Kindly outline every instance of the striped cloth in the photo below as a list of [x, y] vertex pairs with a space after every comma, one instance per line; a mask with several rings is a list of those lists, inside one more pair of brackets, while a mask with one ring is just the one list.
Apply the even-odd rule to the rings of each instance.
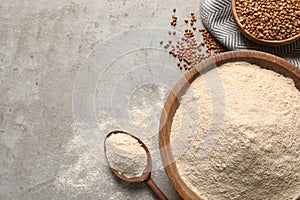
[[214, 37], [227, 48], [231, 50], [249, 49], [262, 51], [274, 54], [283, 58], [289, 61], [295, 65], [300, 68], [300, 39], [290, 44], [282, 46], [274, 47], [269, 47], [255, 44], [248, 39], [241, 33], [236, 25], [231, 12], [231, 0], [201, 0], [200, 7], [200, 13], [203, 24]]

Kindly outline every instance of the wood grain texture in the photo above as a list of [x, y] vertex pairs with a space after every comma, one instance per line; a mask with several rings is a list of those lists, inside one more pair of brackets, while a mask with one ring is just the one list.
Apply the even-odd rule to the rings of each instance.
[[269, 40], [259, 39], [255, 37], [246, 30], [242, 28], [242, 24], [240, 23], [238, 15], [236, 11], [236, 0], [231, 0], [231, 8], [233, 16], [234, 19], [240, 31], [248, 38], [252, 41], [258, 44], [272, 46], [276, 46], [285, 45], [293, 42], [299, 39], [300, 39], [300, 32], [299, 34], [294, 36], [287, 39], [281, 40]]
[[244, 61], [261, 66], [263, 68], [269, 69], [290, 78], [294, 81], [297, 88], [300, 92], [300, 69], [283, 59], [273, 55], [258, 51], [244, 50], [242, 51], [234, 51], [221, 54], [199, 64], [184, 75], [177, 83], [169, 95], [165, 103], [160, 122], [159, 141], [160, 151], [163, 163], [167, 174], [171, 182], [183, 199], [200, 199], [183, 181], [179, 175], [170, 144], [170, 136], [173, 118], [179, 106], [179, 101], [187, 90], [189, 86], [197, 77], [206, 72], [225, 63], [240, 61]]

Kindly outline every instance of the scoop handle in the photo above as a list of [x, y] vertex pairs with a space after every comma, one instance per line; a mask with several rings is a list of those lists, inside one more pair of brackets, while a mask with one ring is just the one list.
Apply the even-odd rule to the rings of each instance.
[[168, 200], [168, 199], [165, 195], [159, 188], [151, 178], [149, 177], [148, 179], [144, 181], [146, 184], [153, 192], [157, 197], [160, 200]]

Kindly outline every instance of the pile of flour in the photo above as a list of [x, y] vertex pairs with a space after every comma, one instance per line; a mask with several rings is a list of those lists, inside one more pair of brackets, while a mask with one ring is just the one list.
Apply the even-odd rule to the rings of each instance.
[[107, 160], [112, 168], [117, 170], [121, 174], [128, 178], [140, 177], [143, 173], [146, 168], [147, 164], [147, 154], [145, 150], [137, 140], [131, 136], [127, 134], [122, 133], [113, 134], [107, 138], [105, 145], [106, 145], [106, 152]]
[[292, 80], [274, 72], [245, 62], [226, 63], [217, 69], [224, 88], [225, 105], [224, 110], [224, 122], [215, 144], [205, 156], [201, 153], [207, 141], [207, 136], [212, 118], [212, 95], [205, 81], [213, 76], [210, 72], [196, 79], [186, 93], [182, 96], [181, 104], [174, 117], [171, 132], [171, 146], [177, 160], [176, 164], [180, 175], [185, 183], [201, 198], [211, 200], [218, 199], [277, 200], [296, 199], [300, 193], [300, 93], [295, 86]]

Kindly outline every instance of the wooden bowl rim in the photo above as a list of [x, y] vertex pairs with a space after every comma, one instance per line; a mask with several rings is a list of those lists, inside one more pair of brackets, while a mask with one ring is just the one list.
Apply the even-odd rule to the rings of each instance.
[[242, 28], [242, 24], [240, 22], [238, 18], [238, 15], [236, 11], [236, 0], [231, 0], [231, 9], [233, 16], [234, 20], [236, 23], [240, 31], [248, 38], [254, 42], [258, 44], [272, 46], [277, 46], [289, 44], [299, 39], [300, 39], [300, 32], [299, 34], [294, 36], [287, 39], [281, 40], [268, 40], [260, 39], [255, 37], [246, 30]]
[[[174, 159], [170, 143], [170, 137], [172, 122], [174, 116], [179, 104], [177, 97], [181, 98], [188, 87], [188, 85], [185, 89], [183, 84], [187, 83], [191, 84], [199, 75], [200, 77], [199, 71], [208, 71], [225, 63], [240, 61], [244, 61], [256, 64], [262, 62], [266, 62], [265, 66], [260, 65], [260, 67], [272, 70], [278, 73], [282, 74], [287, 77], [292, 78], [295, 83], [296, 88], [300, 91], [300, 69], [295, 66], [289, 62], [281, 58], [274, 55], [262, 52], [250, 50], [243, 50], [239, 51], [233, 51], [220, 54], [201, 63], [196, 66], [184, 75], [176, 84], [170, 93], [165, 103], [161, 117], [160, 121], [159, 134], [159, 144], [160, 152], [163, 164], [168, 177], [172, 184], [183, 199], [202, 199], [194, 193], [191, 188], [189, 188], [179, 175], [176, 165], [176, 160], [174, 163]], [[276, 70], [266, 66], [274, 66], [279, 66]], [[246, 59], [250, 60], [252, 61], [247, 61]]]

